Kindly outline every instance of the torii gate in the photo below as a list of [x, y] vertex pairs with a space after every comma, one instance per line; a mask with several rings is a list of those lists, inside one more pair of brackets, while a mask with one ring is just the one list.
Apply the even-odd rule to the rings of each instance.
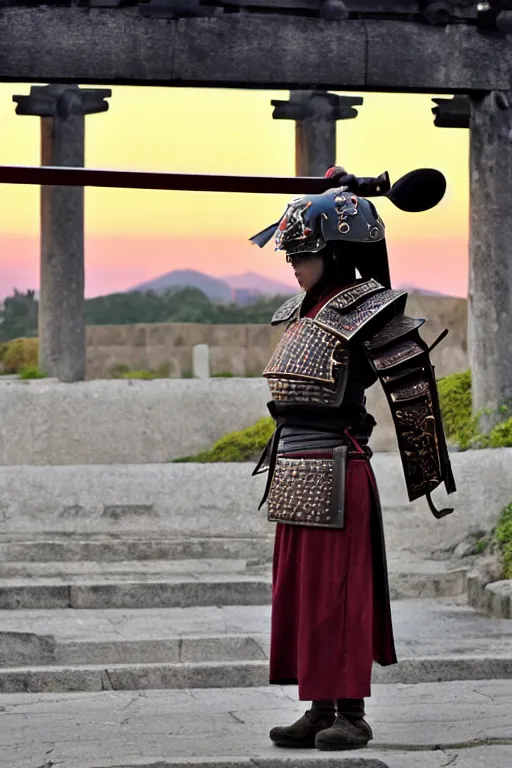
[[[467, 96], [470, 108], [471, 152], [471, 219], [469, 309], [469, 341], [475, 411], [512, 402], [512, 224], [509, 210], [512, 197], [512, 110], [510, 76], [512, 69], [512, 0], [151, 0], [88, 0], [59, 2], [59, 7], [14, 0], [2, 0], [0, 11], [0, 80], [14, 82], [112, 84], [283, 89], [294, 91], [315, 90], [372, 91], [442, 93]], [[205, 177], [57, 169], [1, 169], [0, 182], [82, 186], [91, 185], [170, 189], [176, 188], [298, 193], [320, 188], [321, 180]]]

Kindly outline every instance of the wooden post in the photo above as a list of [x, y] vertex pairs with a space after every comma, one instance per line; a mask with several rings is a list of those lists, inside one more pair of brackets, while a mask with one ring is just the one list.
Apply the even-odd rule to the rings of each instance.
[[[65, 382], [84, 380], [86, 359], [84, 305], [84, 187], [42, 186], [40, 200], [41, 222], [40, 295], [39, 300], [39, 366], [50, 376]], [[17, 104], [16, 114], [41, 117], [41, 164], [48, 166], [64, 166], [83, 167], [85, 147], [85, 115], [106, 111], [109, 105], [104, 99], [111, 96], [110, 89], [81, 89], [76, 85], [32, 86], [30, 95], [12, 97]]]
[[469, 340], [469, 349], [472, 374], [473, 409], [476, 414], [483, 409], [490, 409], [491, 413], [482, 417], [481, 426], [486, 431], [505, 417], [497, 410], [502, 406], [512, 406], [512, 137], [512, 92], [493, 91], [479, 96], [471, 95], [470, 191]]
[[363, 97], [338, 96], [324, 91], [292, 91], [288, 102], [277, 100], [271, 102], [274, 108], [273, 119], [290, 119], [296, 121], [295, 143], [296, 147], [295, 162], [297, 176], [323, 176], [326, 170], [336, 164], [336, 124], [338, 120], [355, 118], [359, 112], [353, 107], [363, 105]]

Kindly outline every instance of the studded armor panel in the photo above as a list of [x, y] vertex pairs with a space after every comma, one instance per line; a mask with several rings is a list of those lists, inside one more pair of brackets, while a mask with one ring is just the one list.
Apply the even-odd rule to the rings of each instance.
[[379, 292], [366, 297], [355, 305], [351, 304], [346, 310], [337, 306], [336, 297], [325, 305], [317, 314], [315, 322], [324, 328], [329, 329], [347, 341], [351, 340], [365, 328], [370, 322], [387, 310], [403, 311], [407, 298], [407, 292], [382, 288]]
[[[391, 409], [396, 431], [409, 498], [411, 501], [431, 492], [444, 481], [448, 493], [454, 491], [455, 487], [440, 413], [435, 375], [430, 359], [427, 344], [419, 337], [417, 321], [399, 315], [383, 329], [364, 344], [371, 364], [380, 379]], [[452, 510], [444, 510], [439, 516]]]
[[335, 352], [340, 346], [340, 341], [330, 333], [318, 327], [314, 321], [308, 318], [303, 318], [290, 324], [286, 330], [263, 373], [264, 378], [274, 376], [281, 378], [291, 377], [311, 380], [330, 384], [334, 383]]
[[297, 404], [334, 405], [339, 404], [346, 379], [348, 356], [347, 345], [331, 333], [317, 326], [314, 321], [307, 317], [293, 322], [288, 326], [262, 376], [268, 379], [273, 401], [289, 404]]

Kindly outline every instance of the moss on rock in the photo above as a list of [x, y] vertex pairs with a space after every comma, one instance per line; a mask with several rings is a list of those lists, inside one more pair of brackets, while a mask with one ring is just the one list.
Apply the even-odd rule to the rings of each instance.
[[202, 463], [219, 462], [234, 462], [255, 461], [272, 435], [275, 425], [273, 419], [269, 417], [263, 417], [253, 425], [243, 430], [228, 433], [218, 441], [208, 450], [191, 457], [187, 457], [171, 460], [175, 463], [192, 462]]
[[[487, 435], [479, 434], [477, 417], [472, 417], [471, 384], [470, 370], [445, 377], [438, 382], [441, 411], [448, 441], [462, 450], [470, 448], [485, 448], [512, 447], [512, 418], [499, 424]], [[274, 421], [269, 417], [265, 417], [246, 429], [230, 433], [223, 437], [208, 450], [193, 456], [172, 460], [176, 462], [239, 462], [256, 460], [270, 437], [274, 428]]]

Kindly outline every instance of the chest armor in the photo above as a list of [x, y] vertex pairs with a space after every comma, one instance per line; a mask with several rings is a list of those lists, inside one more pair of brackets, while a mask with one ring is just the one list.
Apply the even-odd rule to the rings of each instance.
[[342, 401], [348, 375], [349, 350], [347, 342], [309, 318], [301, 318], [293, 321], [289, 324], [263, 373], [268, 382], [273, 400], [285, 404], [314, 404], [328, 406], [338, 406]]
[[406, 292], [384, 289], [379, 283], [372, 279], [341, 290], [322, 307], [314, 318], [300, 317], [300, 310], [305, 294], [299, 294], [286, 301], [277, 311], [272, 320], [272, 324], [288, 323], [287, 327], [276, 349], [263, 373], [269, 384], [273, 401], [288, 405], [312, 405], [338, 407], [342, 403], [348, 380], [350, 360], [350, 345], [366, 324], [388, 307], [401, 302], [405, 304]]

